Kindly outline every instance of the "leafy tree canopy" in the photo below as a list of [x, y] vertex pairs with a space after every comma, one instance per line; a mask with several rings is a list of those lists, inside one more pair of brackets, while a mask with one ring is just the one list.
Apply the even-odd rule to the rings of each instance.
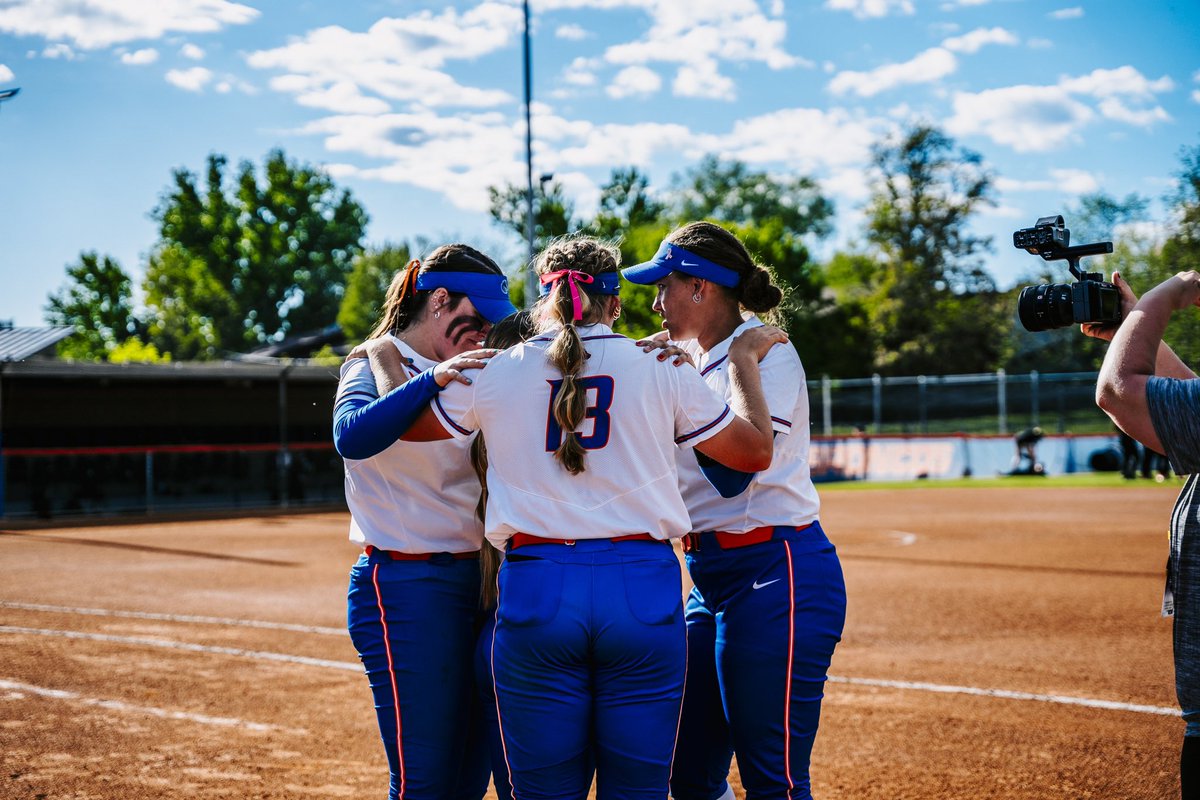
[[134, 313], [131, 279], [116, 261], [107, 256], [101, 257], [95, 252], [81, 253], [79, 262], [66, 268], [68, 284], [49, 297], [45, 309], [45, 319], [49, 324], [71, 326], [76, 333], [59, 343], [58, 352], [61, 357], [83, 360], [105, 360], [120, 345], [138, 332], [139, 326]]

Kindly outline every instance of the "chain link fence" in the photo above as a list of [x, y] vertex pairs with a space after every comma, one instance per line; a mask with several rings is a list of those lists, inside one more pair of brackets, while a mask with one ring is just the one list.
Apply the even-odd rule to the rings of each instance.
[[921, 434], [951, 433], [1004, 434], [1037, 426], [1049, 433], [1106, 433], [1114, 430], [1111, 421], [1094, 403], [1097, 372], [1039, 374], [1035, 372], [1012, 374], [1000, 370], [994, 373], [939, 376], [873, 377], [857, 379], [816, 379], [808, 381], [811, 429], [814, 435], [835, 436], [860, 433]]

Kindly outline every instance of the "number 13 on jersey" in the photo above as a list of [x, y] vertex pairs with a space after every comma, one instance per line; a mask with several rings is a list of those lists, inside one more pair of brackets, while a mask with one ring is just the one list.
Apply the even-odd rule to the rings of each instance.
[[[613, 402], [615, 381], [611, 376], [590, 376], [576, 379], [579, 390], [585, 392], [586, 404], [584, 422], [578, 435], [579, 444], [586, 450], [603, 449], [608, 443], [611, 431], [611, 417], [609, 410]], [[551, 391], [547, 419], [546, 452], [555, 452], [562, 441], [563, 431], [554, 416], [553, 409], [555, 401], [562, 387], [563, 380], [547, 381], [551, 386]], [[587, 433], [589, 420], [591, 424], [591, 432]]]

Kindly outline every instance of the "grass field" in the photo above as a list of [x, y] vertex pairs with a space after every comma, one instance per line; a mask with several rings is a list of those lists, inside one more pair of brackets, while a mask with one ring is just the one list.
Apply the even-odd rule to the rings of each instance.
[[[921, 491], [866, 485], [822, 486], [822, 522], [842, 557], [849, 597], [847, 626], [832, 667], [812, 769], [815, 796], [824, 800], [1164, 798], [1178, 795], [1177, 762], [1182, 726], [1174, 707], [1170, 623], [1159, 618], [1167, 519], [1176, 493], [1172, 485], [1071, 476], [1041, 479], [951, 482], [920, 482]], [[385, 796], [388, 776], [366, 681], [344, 628], [346, 575], [356, 553], [346, 541], [348, 517], [339, 513], [0, 531], [0, 798], [353, 798]]]

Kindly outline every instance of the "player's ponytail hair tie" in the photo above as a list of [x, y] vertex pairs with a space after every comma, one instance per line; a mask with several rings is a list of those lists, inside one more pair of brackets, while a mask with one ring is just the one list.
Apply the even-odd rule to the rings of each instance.
[[567, 269], [545, 273], [540, 276], [540, 283], [545, 284], [555, 283], [565, 278], [571, 291], [573, 311], [573, 321], [578, 322], [582, 320], [582, 303], [579, 293], [578, 283], [591, 284], [594, 280], [593, 275], [580, 271]]
[[414, 258], [408, 262], [400, 292], [399, 299], [402, 300], [414, 296], [417, 291], [417, 281], [421, 265], [420, 260]]

